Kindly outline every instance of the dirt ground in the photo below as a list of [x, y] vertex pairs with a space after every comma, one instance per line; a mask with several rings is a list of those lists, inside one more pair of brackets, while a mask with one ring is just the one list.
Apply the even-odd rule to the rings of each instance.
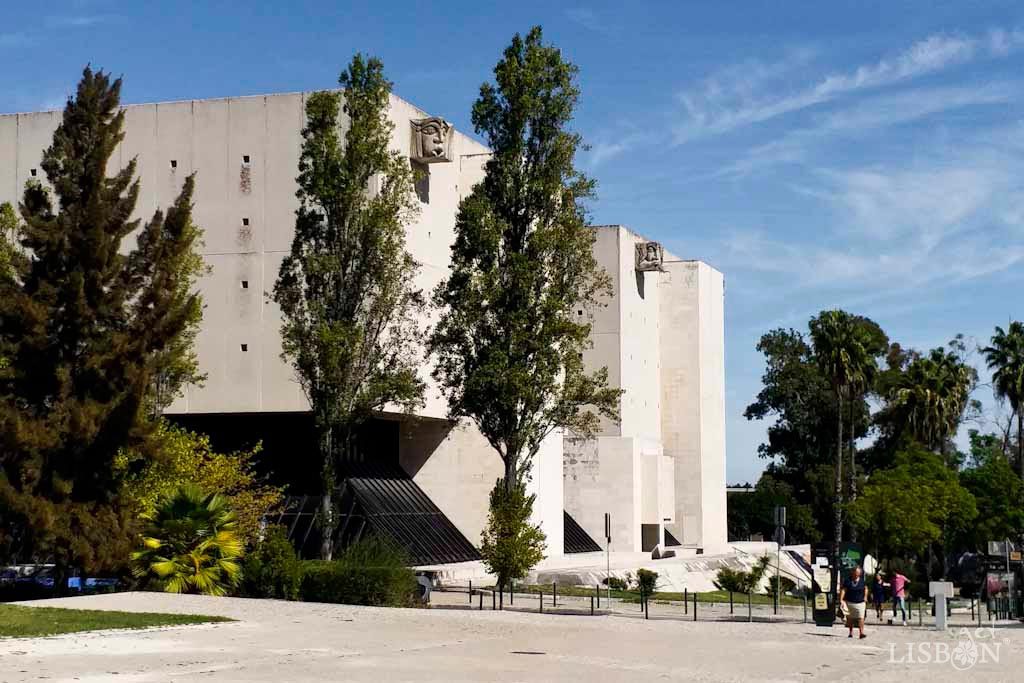
[[41, 638], [0, 640], [0, 681], [370, 681], [380, 683], [391, 681], [566, 681], [579, 682], [662, 680], [713, 681], [803, 681], [807, 680], [898, 681], [1018, 681], [1024, 660], [1024, 629], [1011, 626], [969, 631], [957, 628], [944, 635], [928, 629], [878, 626], [870, 629], [867, 640], [849, 639], [841, 628], [821, 629], [809, 624], [660, 621], [613, 616], [583, 616], [442, 609], [388, 609], [138, 592], [35, 602], [77, 608], [222, 615], [238, 622], [136, 631], [106, 631]]

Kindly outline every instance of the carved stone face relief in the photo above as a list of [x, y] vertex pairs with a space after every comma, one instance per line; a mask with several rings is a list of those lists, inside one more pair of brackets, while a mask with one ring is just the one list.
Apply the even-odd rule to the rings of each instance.
[[443, 162], [448, 162], [452, 160], [451, 149], [452, 126], [442, 118], [436, 117], [427, 118], [411, 121], [412, 133], [411, 157], [413, 161], [425, 164]]
[[638, 271], [658, 271], [662, 269], [663, 259], [664, 258], [662, 246], [657, 242], [642, 242], [635, 245], [635, 269]]

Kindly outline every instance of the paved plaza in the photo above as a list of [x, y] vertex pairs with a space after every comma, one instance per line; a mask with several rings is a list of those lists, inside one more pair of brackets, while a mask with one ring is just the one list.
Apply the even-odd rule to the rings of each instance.
[[[1024, 662], [1024, 630], [1008, 627], [971, 633], [970, 640], [957, 628], [944, 637], [926, 628], [872, 627], [868, 640], [848, 640], [841, 628], [821, 629], [798, 623], [742, 623], [638, 620], [620, 616], [583, 616], [442, 609], [383, 609], [324, 604], [142, 593], [121, 594], [42, 601], [38, 604], [79, 608], [224, 615], [237, 622], [139, 631], [95, 632], [44, 638], [0, 640], [0, 681], [370, 681], [378, 683], [389, 681], [566, 681], [579, 682], [662, 680], [713, 681], [796, 681], [813, 680], [894, 681], [954, 680], [989, 681], [1015, 680]], [[964, 655], [954, 667], [952, 654]]]

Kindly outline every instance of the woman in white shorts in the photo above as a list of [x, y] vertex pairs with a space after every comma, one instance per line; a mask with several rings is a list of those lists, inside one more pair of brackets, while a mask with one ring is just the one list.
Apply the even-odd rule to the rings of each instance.
[[849, 638], [853, 637], [853, 629], [856, 624], [859, 631], [859, 639], [867, 638], [864, 629], [864, 623], [866, 611], [866, 584], [861, 567], [855, 566], [849, 577], [843, 582], [840, 593], [840, 602], [845, 608], [847, 615], [847, 626], [849, 630]]

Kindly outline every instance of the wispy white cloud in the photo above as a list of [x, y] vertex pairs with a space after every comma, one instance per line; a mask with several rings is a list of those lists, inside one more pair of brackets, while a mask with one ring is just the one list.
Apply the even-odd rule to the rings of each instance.
[[783, 164], [802, 163], [813, 159], [818, 148], [839, 138], [845, 141], [852, 137], [881, 133], [892, 127], [922, 120], [934, 115], [959, 109], [1008, 103], [1020, 96], [1022, 88], [1015, 83], [999, 82], [990, 84], [928, 88], [918, 88], [894, 94], [888, 94], [871, 97], [847, 108], [830, 112], [818, 118], [817, 122], [807, 127], [790, 130], [777, 139], [753, 147], [738, 159], [712, 173], [711, 177], [740, 177], [755, 171]]
[[584, 7], [577, 7], [565, 10], [565, 14], [569, 20], [591, 31], [608, 35], [613, 34], [613, 27], [599, 17], [599, 15], [592, 9]]
[[792, 72], [792, 56], [774, 64], [735, 65], [708, 78], [697, 89], [681, 93], [678, 97], [685, 111], [685, 120], [678, 124], [673, 131], [675, 143], [682, 143], [696, 138], [723, 133], [745, 126], [758, 123], [824, 103], [854, 92], [884, 87], [908, 81], [983, 57], [995, 58], [1004, 57], [1024, 44], [1024, 31], [994, 31], [985, 36], [934, 35], [920, 41], [893, 57], [847, 71], [828, 75], [806, 87], [777, 95], [779, 75]]
[[51, 16], [46, 18], [45, 22], [48, 28], [82, 28], [89, 27], [115, 20], [116, 17], [109, 15], [63, 15], [61, 16]]

